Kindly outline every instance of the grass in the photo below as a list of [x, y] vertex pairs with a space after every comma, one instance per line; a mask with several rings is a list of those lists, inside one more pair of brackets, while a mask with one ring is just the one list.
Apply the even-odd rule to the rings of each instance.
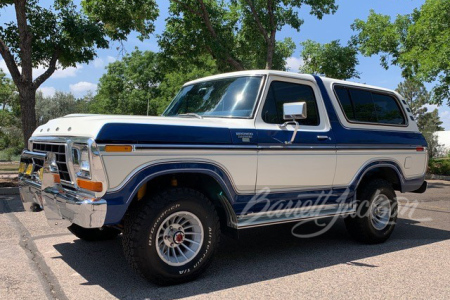
[[7, 161], [18, 162], [20, 159], [20, 155], [12, 155], [10, 158], [6, 150], [0, 150], [0, 162], [9, 162]]

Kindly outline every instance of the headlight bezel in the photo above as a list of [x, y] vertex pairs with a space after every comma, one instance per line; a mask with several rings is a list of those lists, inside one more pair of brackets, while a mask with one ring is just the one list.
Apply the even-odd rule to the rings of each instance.
[[72, 146], [72, 160], [75, 176], [78, 178], [88, 179], [92, 179], [92, 171], [90, 157], [89, 148], [88, 144], [84, 144], [74, 143]]

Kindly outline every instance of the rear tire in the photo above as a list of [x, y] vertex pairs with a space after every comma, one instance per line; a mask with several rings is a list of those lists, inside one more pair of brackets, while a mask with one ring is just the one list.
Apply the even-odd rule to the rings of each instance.
[[95, 228], [84, 228], [76, 224], [72, 224], [72, 225], [68, 227], [68, 230], [77, 237], [83, 240], [92, 242], [93, 241], [97, 241], [110, 240], [116, 238], [121, 232], [120, 230], [113, 228], [109, 227]]
[[357, 196], [357, 210], [356, 214], [346, 217], [345, 222], [346, 227], [350, 235], [356, 240], [363, 243], [372, 244], [385, 242], [389, 238], [393, 231], [396, 223], [398, 208], [395, 192], [390, 183], [382, 179], [376, 179], [366, 183], [358, 189]]
[[148, 280], [159, 285], [177, 284], [193, 280], [205, 271], [211, 262], [219, 241], [220, 226], [218, 217], [213, 204], [201, 193], [195, 190], [187, 188], [175, 188], [157, 194], [142, 200], [130, 210], [125, 219], [123, 237], [123, 247], [126, 258], [134, 270]]

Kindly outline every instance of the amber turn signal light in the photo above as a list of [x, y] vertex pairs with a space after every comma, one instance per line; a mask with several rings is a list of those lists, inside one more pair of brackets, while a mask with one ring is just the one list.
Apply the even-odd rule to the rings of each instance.
[[59, 183], [61, 182], [60, 175], [58, 174], [53, 174], [53, 177], [54, 183]]
[[92, 191], [97, 192], [101, 192], [103, 189], [102, 183], [101, 182], [97, 182], [80, 179], [77, 179], [77, 185], [81, 188]]
[[105, 151], [108, 152], [131, 152], [132, 150], [132, 146], [130, 145], [106, 145], [105, 147]]

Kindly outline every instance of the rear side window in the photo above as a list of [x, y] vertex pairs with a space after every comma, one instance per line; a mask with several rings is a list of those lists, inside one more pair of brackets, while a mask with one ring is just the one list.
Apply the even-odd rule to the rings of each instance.
[[336, 86], [335, 89], [336, 95], [345, 114], [347, 119], [352, 122], [375, 123], [393, 125], [402, 125], [406, 124], [406, 120], [396, 99], [390, 95], [372, 91], [354, 88], [340, 86]]
[[262, 118], [266, 123], [275, 124], [281, 124], [285, 122], [283, 118], [283, 103], [302, 102], [306, 102], [307, 108], [307, 118], [303, 120], [298, 120], [298, 124], [313, 126], [319, 125], [320, 121], [319, 118], [317, 105], [313, 90], [311, 86], [287, 82], [273, 81], [270, 86], [262, 112]]

